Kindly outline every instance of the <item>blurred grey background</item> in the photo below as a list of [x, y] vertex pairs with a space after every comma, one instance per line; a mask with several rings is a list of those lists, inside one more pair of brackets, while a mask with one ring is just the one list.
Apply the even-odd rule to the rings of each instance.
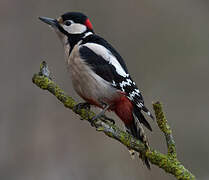
[[[182, 163], [194, 173], [198, 179], [205, 180], [209, 179], [209, 85], [208, 81], [209, 75], [209, 2], [205, 0], [144, 0], [116, 1], [108, 0], [104, 1], [68, 0], [53, 1], [47, 0], [43, 1], [39, 0], [34, 1], [22, 0], [0, 0], [0, 16], [1, 20], [0, 31], [0, 69], [1, 95], [0, 112], [0, 180], [66, 180], [95, 179], [104, 180], [108, 179], [127, 180], [176, 179], [154, 166], [149, 172], [139, 159], [132, 160], [126, 148], [117, 142], [95, 131], [88, 123], [80, 121], [78, 117], [60, 103], [49, 93], [38, 88], [31, 82], [32, 75], [39, 71], [39, 64], [43, 59], [47, 61], [56, 81], [61, 87], [78, 101], [83, 101], [74, 93], [65, 65], [63, 48], [55, 34], [50, 28], [38, 20], [37, 16], [57, 17], [67, 11], [79, 11], [87, 14], [93, 24], [95, 32], [109, 41], [121, 54], [124, 58], [131, 74], [143, 93], [146, 105], [152, 110], [152, 102], [162, 101], [177, 144], [178, 156]], [[152, 134], [147, 131], [151, 146], [162, 152], [166, 152], [166, 145], [164, 139], [155, 122], [150, 122], [154, 130]], [[109, 114], [115, 118], [115, 114]], [[118, 119], [117, 123], [121, 124]]]

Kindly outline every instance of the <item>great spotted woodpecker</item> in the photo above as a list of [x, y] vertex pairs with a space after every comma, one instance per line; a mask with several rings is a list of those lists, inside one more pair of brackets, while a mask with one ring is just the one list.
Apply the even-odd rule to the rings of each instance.
[[[128, 72], [125, 62], [117, 51], [104, 39], [94, 33], [92, 25], [87, 16], [78, 12], [70, 12], [62, 15], [58, 19], [54, 19], [43, 17], [38, 18], [48, 24], [54, 29], [64, 46], [66, 59], [74, 88], [77, 93], [88, 103], [96, 106], [102, 109], [102, 112], [97, 115], [94, 120], [104, 114], [106, 110], [114, 111], [124, 123], [127, 131], [135, 137], [141, 140], [148, 147], [148, 142], [143, 129], [142, 124], [151, 131], [152, 131], [150, 124], [147, 121], [141, 111], [143, 111], [149, 116], [154, 119], [149, 110], [145, 107], [143, 98], [136, 84], [132, 79]], [[151, 166], [145, 156], [144, 161], [148, 168]]]

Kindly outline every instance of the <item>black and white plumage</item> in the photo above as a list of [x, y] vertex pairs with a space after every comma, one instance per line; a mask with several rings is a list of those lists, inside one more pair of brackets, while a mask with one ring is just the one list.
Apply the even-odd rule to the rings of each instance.
[[[136, 84], [131, 78], [129, 74], [126, 66], [122, 58], [112, 46], [106, 41], [102, 38], [96, 35], [92, 34], [87, 37], [85, 37], [82, 41], [80, 45], [80, 56], [91, 66], [95, 73], [110, 83], [114, 87], [119, 90], [125, 93], [126, 95], [137, 107], [145, 112], [153, 119], [153, 117], [149, 111], [144, 105], [143, 97], [142, 96]], [[151, 130], [151, 128], [147, 123], [143, 123], [147, 128]]]
[[[153, 119], [153, 117], [147, 108], [145, 107], [143, 98], [139, 90], [129, 74], [125, 62], [117, 51], [104, 39], [94, 33], [92, 26], [88, 18], [83, 13], [71, 12], [70, 13], [66, 13], [57, 19], [53, 19], [42, 17], [40, 19], [51, 26], [52, 26], [62, 42], [64, 46], [66, 58], [69, 70], [74, 88], [79, 95], [90, 104], [103, 108], [103, 104], [108, 105], [108, 109], [115, 112], [125, 124], [127, 131], [137, 138], [144, 142], [148, 148], [148, 143], [142, 127], [142, 124], [150, 130], [152, 130], [151, 127], [145, 118], [141, 111], [143, 111]], [[144, 160], [148, 168], [149, 167], [149, 163], [146, 158]]]

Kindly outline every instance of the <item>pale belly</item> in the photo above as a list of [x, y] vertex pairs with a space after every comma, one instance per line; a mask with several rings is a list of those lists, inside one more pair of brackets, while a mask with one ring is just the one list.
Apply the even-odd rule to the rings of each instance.
[[86, 100], [88, 99], [93, 101], [99, 104], [103, 103], [110, 104], [120, 96], [120, 94], [115, 88], [111, 86], [109, 82], [106, 81], [96, 74], [93, 71], [89, 66], [87, 66], [83, 59], [80, 59], [79, 55], [78, 57], [78, 52], [75, 52], [75, 49], [74, 49], [69, 59], [68, 63], [69, 71], [71, 75], [72, 83], [75, 90], [80, 96]]

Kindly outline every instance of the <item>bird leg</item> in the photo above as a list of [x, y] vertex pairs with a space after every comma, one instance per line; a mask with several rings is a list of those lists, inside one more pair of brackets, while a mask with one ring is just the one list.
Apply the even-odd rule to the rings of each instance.
[[99, 113], [93, 117], [93, 118], [88, 121], [90, 121], [92, 126], [94, 126], [95, 121], [96, 119], [106, 116], [104, 114], [108, 109], [108, 108], [111, 106], [103, 103], [103, 105], [104, 109]]

